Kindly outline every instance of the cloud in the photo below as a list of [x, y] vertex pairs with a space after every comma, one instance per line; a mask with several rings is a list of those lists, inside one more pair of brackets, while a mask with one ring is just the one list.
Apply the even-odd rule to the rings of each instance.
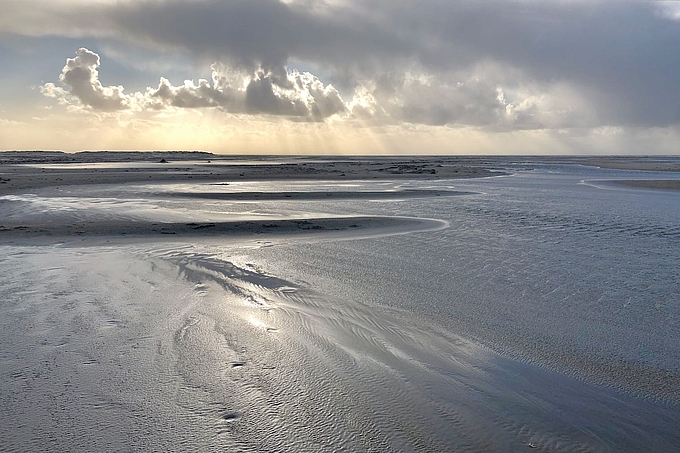
[[347, 108], [338, 91], [331, 85], [325, 85], [315, 76], [307, 72], [301, 74], [298, 70], [286, 71], [283, 79], [261, 69], [250, 75], [233, 76], [238, 72], [231, 71], [230, 75], [226, 76], [221, 73], [219, 64], [213, 64], [212, 83], [201, 78], [196, 85], [191, 81], [185, 81], [183, 86], [173, 87], [167, 79], [162, 78], [157, 88], [147, 90], [144, 95], [137, 95], [137, 104], [146, 108], [157, 109], [170, 107], [185, 108], [202, 108], [215, 107], [230, 113], [242, 113], [254, 115], [271, 115], [289, 117], [310, 121], [320, 121], [337, 114], [344, 114]]
[[355, 91], [355, 96], [350, 105], [354, 114], [364, 120], [371, 119], [381, 122], [422, 124], [433, 126], [471, 126], [496, 130], [584, 127], [597, 122], [592, 106], [572, 87], [558, 83], [542, 83], [532, 80], [520, 71], [487, 63], [469, 69], [437, 77], [425, 74], [403, 73], [387, 73], [373, 80], [364, 81]]
[[182, 85], [175, 86], [166, 77], [161, 77], [157, 87], [126, 94], [122, 86], [103, 86], [98, 77], [100, 58], [97, 53], [81, 47], [74, 58], [68, 58], [59, 79], [63, 87], [48, 82], [40, 88], [43, 94], [73, 108], [78, 107], [100, 112], [161, 111], [171, 109], [201, 109], [212, 108], [233, 114], [266, 115], [283, 117], [297, 121], [322, 121], [332, 116], [374, 125], [408, 123], [435, 126], [472, 126], [496, 130], [549, 128], [583, 126], [593, 119], [592, 108], [566, 85], [532, 82], [520, 71], [488, 63], [441, 77], [424, 74], [390, 72], [371, 79], [362, 79], [354, 89], [354, 95], [348, 103], [332, 85], [323, 83], [315, 74], [287, 68], [281, 73], [267, 72], [261, 68], [251, 74], [219, 63], [211, 65], [211, 79], [186, 80]]
[[673, 0], [674, 1], [659, 1], [655, 2], [656, 4], [658, 14], [663, 18], [675, 21], [680, 21], [680, 5], [677, 1]]
[[[352, 109], [356, 117], [386, 113], [390, 118], [429, 124], [513, 124], [520, 128], [574, 122], [577, 116], [567, 114], [583, 107], [583, 99], [588, 99], [588, 117], [601, 125], [659, 127], [680, 123], [680, 87], [677, 83], [680, 55], [676, 50], [680, 35], [673, 4], [624, 0], [567, 1], [497, 0], [478, 2], [459, 0], [367, 0], [237, 0], [70, 1], [36, 0], [30, 9], [20, 2], [9, 0], [3, 9], [0, 32], [37, 36], [91, 37], [111, 42], [122, 42], [153, 52], [181, 55], [204, 64], [219, 61], [250, 76], [249, 93], [227, 93], [229, 101], [201, 86], [180, 87], [170, 104], [202, 102], [231, 111], [274, 114], [302, 118], [320, 118], [339, 108], [335, 96], [316, 97], [314, 105], [290, 91], [287, 67], [292, 60], [320, 69], [323, 79], [351, 99], [351, 93], [367, 81], [380, 85], [389, 77], [407, 80], [413, 75], [434, 79], [434, 83], [408, 82], [393, 90], [410, 98], [392, 104], [381, 98], [383, 91], [370, 92], [379, 106], [355, 103]], [[105, 93], [86, 83], [91, 66], [84, 66], [70, 93], [81, 87], [80, 101], [90, 107], [116, 109], [125, 103], [114, 92]], [[464, 80], [461, 87], [453, 77], [487, 63], [520, 71], [524, 79], [509, 86], [492, 73], [486, 80]], [[510, 106], [499, 105], [497, 86]], [[207, 82], [213, 90], [224, 91]]]
[[[69, 87], [70, 93], [74, 96], [84, 105], [103, 111], [123, 110], [129, 107], [129, 98], [123, 92], [123, 86], [110, 86], [104, 87], [98, 79], [98, 68], [101, 64], [99, 55], [84, 48], [80, 48], [77, 52], [75, 58], [68, 58], [59, 78], [60, 82]], [[58, 95], [54, 88], [50, 86], [45, 89], [52, 95]]]
[[26, 125], [27, 123], [22, 121], [10, 120], [2, 118], [0, 118], [0, 126], [8, 126], [17, 127]]
[[58, 87], [53, 83], [44, 84], [40, 90], [45, 96], [58, 99], [62, 103], [68, 105], [78, 105], [97, 111], [109, 112], [113, 111], [160, 110], [171, 108], [189, 109], [216, 108], [232, 113], [259, 114], [292, 117], [307, 121], [320, 121], [337, 114], [345, 113], [347, 108], [338, 91], [331, 85], [325, 85], [315, 76], [306, 72], [301, 74], [298, 70], [285, 71], [283, 75], [265, 72], [262, 68], [250, 75], [230, 69], [217, 63], [212, 66], [212, 82], [200, 78], [197, 84], [187, 79], [182, 86], [173, 86], [168, 79], [161, 77], [157, 88], [149, 88], [143, 93], [125, 94], [123, 86], [103, 86], [98, 77], [99, 55], [85, 48], [79, 48], [75, 58], [69, 58], [58, 80], [67, 88]]

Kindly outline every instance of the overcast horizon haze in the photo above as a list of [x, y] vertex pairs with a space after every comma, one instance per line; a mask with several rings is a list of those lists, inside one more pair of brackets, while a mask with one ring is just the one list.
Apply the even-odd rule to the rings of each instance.
[[30, 2], [0, 0], [0, 150], [194, 150], [239, 154], [525, 154], [593, 154], [676, 155], [680, 149], [680, 1], [583, 0], [444, 1], [358, 0], [37, 0]]

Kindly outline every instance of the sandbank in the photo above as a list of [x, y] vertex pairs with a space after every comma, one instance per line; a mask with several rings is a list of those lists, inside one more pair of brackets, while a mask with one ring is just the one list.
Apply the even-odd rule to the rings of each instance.
[[351, 200], [380, 200], [437, 197], [447, 197], [473, 194], [472, 192], [437, 190], [401, 190], [397, 191], [326, 191], [320, 192], [316, 191], [306, 192], [288, 191], [282, 192], [172, 192], [153, 194], [157, 196], [195, 198], [228, 201], [278, 201], [285, 200], [296, 201]]
[[680, 190], [680, 180], [615, 180], [617, 181], [612, 181], [614, 184], [632, 187], [643, 188], [659, 189], [670, 190]]
[[[247, 165], [235, 158], [202, 153], [121, 153], [111, 152], [70, 154], [41, 152], [0, 152], [0, 194], [14, 193], [48, 187], [91, 184], [122, 184], [136, 182], [212, 182], [290, 180], [323, 180], [432, 179], [471, 178], [495, 176], [505, 174], [478, 166], [462, 165], [454, 158], [325, 158], [269, 158], [247, 156]], [[86, 168], [77, 168], [77, 164], [94, 163], [102, 165]], [[119, 165], [107, 166], [111, 162], [130, 163], [129, 167]], [[141, 162], [155, 163], [160, 165], [146, 166], [132, 165]]]
[[10, 243], [31, 241], [31, 243], [47, 243], [79, 238], [110, 238], [114, 239], [137, 238], [170, 240], [174, 238], [209, 237], [227, 236], [231, 238], [239, 238], [266, 235], [285, 236], [324, 232], [342, 236], [350, 233], [354, 237], [365, 235], [384, 235], [418, 231], [429, 231], [446, 227], [447, 223], [439, 220], [403, 217], [363, 216], [349, 216], [345, 217], [330, 217], [299, 219], [274, 219], [243, 220], [220, 222], [178, 222], [116, 221], [80, 222], [68, 223], [10, 224], [0, 225], [0, 243]]

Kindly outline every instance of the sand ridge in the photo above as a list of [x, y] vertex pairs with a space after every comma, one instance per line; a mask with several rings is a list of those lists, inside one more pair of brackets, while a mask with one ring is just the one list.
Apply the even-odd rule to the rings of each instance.
[[167, 192], [155, 194], [153, 196], [166, 197], [181, 197], [228, 201], [279, 201], [292, 200], [299, 201], [364, 200], [386, 200], [434, 197], [448, 197], [474, 194], [470, 192], [443, 190], [413, 190], [385, 191], [308, 191], [262, 192], [258, 191], [240, 192]]
[[0, 243], [31, 239], [46, 242], [60, 241], [70, 238], [106, 237], [111, 238], [159, 238], [165, 241], [175, 237], [179, 238], [212, 236], [245, 237], [264, 235], [288, 235], [325, 232], [350, 233], [367, 230], [379, 235], [418, 231], [427, 231], [446, 227], [447, 223], [439, 220], [402, 217], [359, 216], [298, 219], [277, 219], [245, 220], [218, 222], [158, 222], [119, 220], [115, 221], [93, 222], [56, 223], [52, 222], [16, 225], [0, 225]]

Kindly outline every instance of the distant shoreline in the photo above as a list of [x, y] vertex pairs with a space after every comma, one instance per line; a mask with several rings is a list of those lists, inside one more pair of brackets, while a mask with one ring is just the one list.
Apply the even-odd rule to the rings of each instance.
[[612, 182], [618, 185], [631, 187], [642, 188], [660, 189], [669, 190], [680, 190], [680, 180], [617, 180]]

